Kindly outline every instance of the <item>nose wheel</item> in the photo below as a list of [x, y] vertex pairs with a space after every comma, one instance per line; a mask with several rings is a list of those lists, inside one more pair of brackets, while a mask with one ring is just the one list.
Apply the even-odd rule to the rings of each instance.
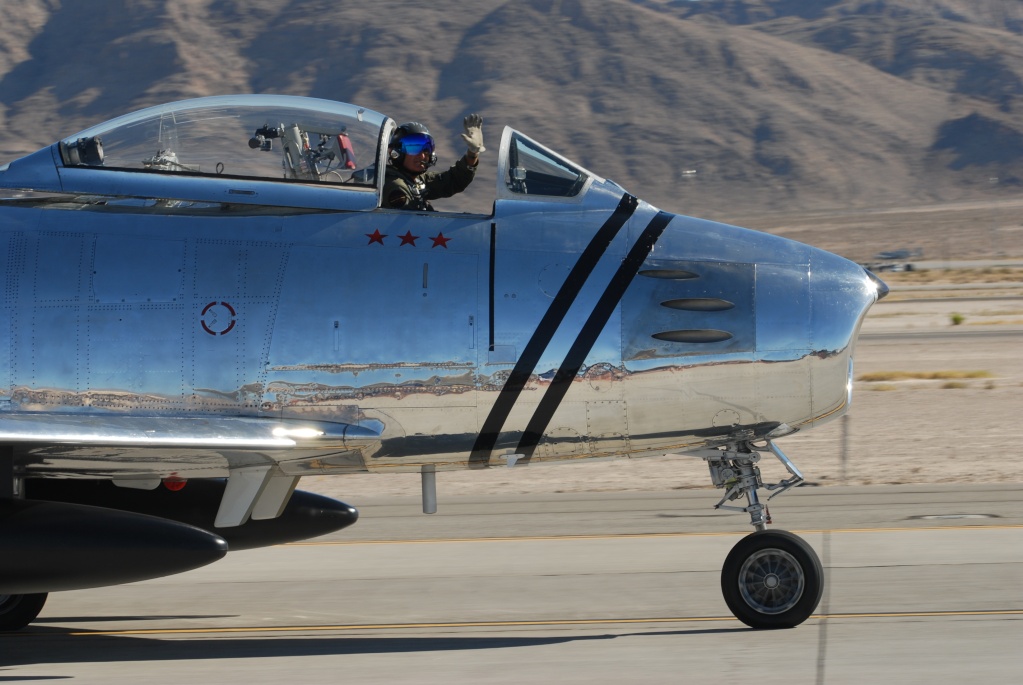
[[729, 608], [739, 620], [753, 628], [762, 629], [790, 628], [800, 624], [810, 616], [820, 601], [823, 590], [823, 567], [814, 550], [801, 538], [786, 531], [757, 531], [739, 541], [726, 557], [721, 574], [721, 586], [724, 599]]
[[[802, 483], [803, 476], [777, 446], [769, 440], [764, 447], [744, 442], [720, 449], [704, 449], [690, 453], [706, 460], [714, 486], [727, 491], [714, 508], [747, 513], [756, 531], [739, 541], [727, 555], [721, 574], [721, 587], [726, 604], [738, 619], [753, 628], [766, 629], [794, 627], [807, 619], [818, 605], [823, 593], [823, 567], [816, 553], [804, 540], [786, 531], [767, 531], [766, 527], [771, 521], [766, 505], [758, 498], [758, 489], [763, 488], [771, 492], [770, 499]], [[782, 464], [791, 476], [775, 484], [764, 484], [758, 464], [760, 457], [759, 450], [772, 453]], [[745, 497], [746, 506], [725, 504]]]

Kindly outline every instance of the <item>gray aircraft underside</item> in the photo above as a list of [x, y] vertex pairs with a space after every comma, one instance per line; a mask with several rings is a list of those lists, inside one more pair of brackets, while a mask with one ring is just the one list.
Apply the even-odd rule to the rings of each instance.
[[888, 290], [861, 267], [830, 253], [774, 236], [661, 211], [508, 127], [500, 138], [495, 206], [491, 215], [379, 209], [387, 140], [396, 123], [383, 115], [341, 103], [279, 96], [226, 96], [174, 103], [116, 118], [0, 168], [0, 264], [4, 266], [0, 335], [0, 441], [10, 453], [15, 496], [24, 480], [46, 478], [104, 479], [132, 489], [152, 489], [165, 480], [227, 478], [226, 493], [216, 510], [219, 528], [280, 515], [301, 475], [477, 468], [596, 457], [750, 452], [749, 445], [764, 443], [789, 467], [773, 440], [842, 415], [849, 406], [854, 343], [866, 310]]

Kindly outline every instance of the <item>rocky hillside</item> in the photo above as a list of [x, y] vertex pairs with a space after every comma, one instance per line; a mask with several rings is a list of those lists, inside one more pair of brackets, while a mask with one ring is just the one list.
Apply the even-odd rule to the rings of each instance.
[[[427, 122], [442, 143], [442, 163], [458, 154], [458, 125], [465, 112], [482, 111], [492, 151], [504, 125], [511, 125], [667, 210], [722, 218], [758, 211], [894, 206], [1017, 196], [1023, 176], [1023, 3], [995, 0], [506, 0], [354, 3], [320, 0], [106, 0], [102, 3], [23, 0], [0, 3], [0, 164], [117, 114], [170, 100], [214, 94], [248, 92], [305, 95], [352, 102], [404, 119]], [[458, 209], [490, 211], [494, 154], [484, 172]]]

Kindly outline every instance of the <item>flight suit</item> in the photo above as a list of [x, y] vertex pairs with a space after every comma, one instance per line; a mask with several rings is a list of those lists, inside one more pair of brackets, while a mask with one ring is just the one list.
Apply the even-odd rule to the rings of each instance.
[[386, 208], [405, 209], [423, 211], [435, 211], [429, 201], [434, 199], [450, 197], [465, 190], [475, 177], [476, 167], [468, 165], [464, 157], [460, 157], [446, 172], [426, 172], [416, 177], [403, 170], [391, 165], [386, 166], [386, 172], [382, 206]]

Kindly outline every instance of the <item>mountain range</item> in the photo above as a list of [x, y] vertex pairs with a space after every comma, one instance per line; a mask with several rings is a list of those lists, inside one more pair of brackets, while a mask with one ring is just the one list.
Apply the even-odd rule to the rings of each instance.
[[64, 0], [0, 1], [0, 165], [121, 113], [172, 100], [226, 93], [282, 93], [346, 101], [429, 126], [439, 141], [442, 166], [460, 155], [460, 118], [476, 110], [484, 115], [489, 154], [470, 193], [442, 208], [488, 212], [493, 199], [493, 174], [501, 128], [509, 125], [666, 210], [719, 218], [755, 212], [893, 207], [1016, 198], [1023, 183], [1023, 4], [1014, 0], [505, 0], [352, 3], [342, 0], [116, 0], [83, 3]]

